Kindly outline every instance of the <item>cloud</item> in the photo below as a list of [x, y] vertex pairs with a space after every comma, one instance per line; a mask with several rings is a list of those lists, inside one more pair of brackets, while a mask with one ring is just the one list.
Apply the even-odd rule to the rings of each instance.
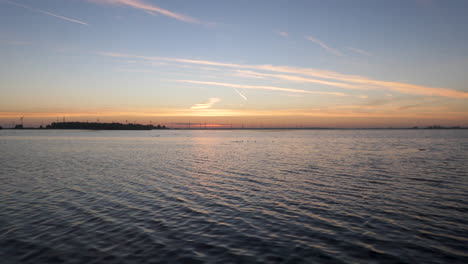
[[231, 75], [238, 77], [252, 78], [261, 79], [265, 79], [265, 77], [255, 73], [251, 71], [241, 70], [237, 70]]
[[218, 98], [210, 98], [208, 102], [206, 103], [197, 104], [193, 105], [190, 109], [195, 110], [199, 110], [211, 108], [214, 104], [219, 102], [221, 100]]
[[233, 84], [229, 83], [211, 82], [204, 81], [186, 80], [178, 80], [181, 82], [210, 85], [217, 86], [221, 86], [235, 88], [248, 89], [269, 90], [286, 92], [295, 93], [321, 94], [324, 95], [345, 96], [347, 95], [343, 93], [333, 92], [328, 92], [312, 91], [297, 89], [286, 88], [270, 86], [259, 86], [249, 85]]
[[373, 54], [369, 52], [359, 49], [351, 47], [348, 47], [346, 48], [356, 53], [367, 56], [373, 56]]
[[[367, 90], [385, 90], [396, 91], [405, 94], [432, 96], [439, 96], [453, 98], [468, 98], [468, 92], [444, 88], [438, 88], [412, 84], [379, 80], [374, 79], [363, 76], [346, 74], [331, 71], [309, 68], [305, 68], [286, 66], [278, 66], [265, 64], [263, 65], [257, 65], [226, 63], [213, 61], [197, 60], [179, 58], [157, 57], [142, 56], [117, 53], [104, 52], [99, 54], [115, 58], [136, 59], [150, 61], [167, 61], [179, 63], [192, 64], [215, 67], [219, 67], [273, 72], [281, 74], [264, 74], [262, 75], [304, 82], [314, 82], [329, 86], [348, 89]], [[324, 79], [327, 80], [311, 79], [309, 77]], [[307, 76], [308, 78], [302, 77]]]
[[185, 15], [167, 10], [159, 7], [153, 4], [148, 3], [143, 0], [88, 0], [88, 1], [102, 4], [117, 5], [127, 6], [133, 8], [142, 10], [148, 13], [153, 15], [156, 13], [184, 22], [198, 24], [207, 24], [197, 19], [186, 15]]
[[319, 45], [326, 50], [331, 53], [338, 56], [342, 56], [342, 53], [336, 49], [332, 48], [327, 45], [322, 41], [311, 36], [307, 36], [306, 39], [315, 43]]
[[306, 78], [298, 76], [281, 74], [270, 74], [262, 73], [251, 71], [239, 71], [243, 73], [240, 75], [245, 77], [260, 78], [271, 77], [291, 81], [313, 83], [331, 86], [347, 89], [353, 89], [362, 90], [367, 89], [369, 88], [361, 86], [350, 84], [337, 82], [333, 82], [329, 81], [316, 79]]
[[148, 14], [154, 16], [158, 16], [158, 14], [156, 12], [152, 11], [144, 11]]
[[58, 15], [50, 12], [38, 9], [28, 6], [11, 1], [7, 0], [2, 1], [19, 7], [20, 7], [36, 12], [40, 13], [54, 17], [62, 19], [68, 21], [84, 25], [89, 25], [88, 23], [81, 21]]
[[276, 33], [281, 36], [284, 37], [288, 37], [289, 33], [284, 31], [277, 31]]

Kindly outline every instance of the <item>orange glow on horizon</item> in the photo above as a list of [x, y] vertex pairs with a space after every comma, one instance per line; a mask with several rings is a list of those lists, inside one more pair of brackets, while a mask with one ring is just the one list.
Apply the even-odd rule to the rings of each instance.
[[321, 117], [367, 117], [396, 118], [430, 118], [437, 117], [451, 119], [466, 119], [465, 112], [459, 112], [443, 111], [439, 109], [426, 109], [426, 111], [416, 112], [404, 112], [394, 109], [391, 111], [379, 111], [371, 112], [372, 108], [366, 109], [368, 112], [361, 111], [366, 108], [360, 109], [354, 109], [343, 106], [336, 109], [297, 109], [291, 110], [287, 109], [269, 110], [246, 110], [224, 109], [202, 109], [198, 110], [186, 109], [134, 111], [120, 111], [72, 112], [0, 112], [0, 118], [14, 118], [19, 117], [42, 118], [82, 117], [179, 117], [287, 117], [298, 116]]
[[63, 120], [68, 121], [93, 122], [97, 121], [104, 122], [138, 123], [145, 124], [159, 124], [174, 128], [186, 128], [190, 126], [194, 128], [211, 128], [270, 127], [375, 127], [402, 126], [407, 127], [439, 124], [455, 126], [468, 126], [468, 117], [462, 112], [454, 112], [441, 108], [423, 108], [418, 111], [411, 109], [403, 110], [396, 108], [379, 109], [374, 107], [359, 107], [350, 105], [338, 107], [331, 109], [324, 108], [306, 109], [252, 110], [218, 109], [203, 109], [199, 110], [185, 109], [147, 109], [139, 111], [117, 111], [113, 110], [89, 111], [72, 111], [68, 112], [62, 111], [32, 112], [0, 112], [0, 125], [11, 127], [13, 123], [18, 124], [19, 117], [25, 117], [26, 121], [33, 126], [45, 125], [49, 123]]

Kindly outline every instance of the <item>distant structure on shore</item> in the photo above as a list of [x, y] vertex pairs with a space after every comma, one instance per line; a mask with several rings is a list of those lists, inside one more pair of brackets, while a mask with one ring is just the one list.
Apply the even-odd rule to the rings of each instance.
[[447, 127], [442, 126], [438, 125], [434, 125], [426, 127], [426, 129], [460, 129], [463, 128], [459, 126]]
[[168, 129], [164, 126], [159, 125], [155, 126], [151, 125], [147, 125], [128, 123], [130, 124], [114, 123], [100, 123], [94, 122], [90, 123], [86, 122], [54, 122], [46, 126], [46, 129], [76, 129], [99, 130], [141, 130], [164, 129]]
[[[94, 130], [142, 130], [165, 129], [170, 129], [164, 125], [153, 125], [151, 121], [149, 125], [130, 123], [124, 123], [126, 124], [115, 122], [110, 123], [92, 122], [54, 122], [48, 125], [44, 126], [42, 124], [38, 127], [29, 127], [23, 125], [23, 121], [21, 118], [21, 124], [12, 124], [12, 127], [5, 129], [22, 129], [26, 130], [31, 129], [71, 129]], [[375, 130], [388, 129], [468, 129], [468, 126], [448, 126], [434, 125], [422, 127], [415, 126], [413, 127], [406, 127], [394, 128], [390, 127], [386, 128], [343, 128], [321, 127], [248, 127], [233, 127], [232, 125], [228, 126], [223, 125], [212, 127], [203, 126], [201, 124], [197, 127], [189, 124], [187, 128], [174, 127], [171, 129], [194, 130], [202, 129], [217, 130], [232, 130], [255, 129], [265, 130], [272, 129], [303, 129], [307, 130], [310, 129], [314, 130], [327, 129], [371, 129]], [[1, 125], [0, 129], [2, 129]]]

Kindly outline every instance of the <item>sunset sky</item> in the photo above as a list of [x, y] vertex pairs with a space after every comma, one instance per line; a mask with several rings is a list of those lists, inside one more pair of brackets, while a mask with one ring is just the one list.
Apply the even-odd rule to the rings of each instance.
[[19, 117], [24, 117], [25, 125], [36, 125], [57, 120], [78, 121], [107, 121], [172, 124], [176, 127], [188, 122], [258, 127], [396, 127], [438, 125], [468, 125], [468, 0], [334, 1], [240, 0], [234, 1], [196, 0], [0, 0], [0, 125], [7, 127], [19, 122]]

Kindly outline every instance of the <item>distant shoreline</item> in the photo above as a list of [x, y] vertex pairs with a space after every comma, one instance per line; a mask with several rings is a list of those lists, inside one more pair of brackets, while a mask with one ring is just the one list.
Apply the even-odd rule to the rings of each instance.
[[203, 127], [185, 127], [169, 128], [164, 125], [147, 125], [130, 123], [124, 124], [115, 122], [111, 123], [85, 122], [54, 122], [48, 125], [37, 127], [24, 127], [23, 124], [10, 128], [2, 128], [0, 125], [0, 129], [27, 130], [103, 130], [157, 130], [161, 129], [182, 130], [422, 130], [439, 130], [468, 129], [468, 127], [455, 126], [447, 127], [436, 125], [421, 127], [416, 126], [412, 127], [401, 127], [371, 128], [342, 128], [320, 127], [263, 127], [259, 128], [251, 127], [209, 127], [211, 128]]
[[24, 127], [23, 123], [22, 125], [17, 125], [13, 128], [8, 129], [21, 130], [48, 130], [52, 129], [67, 130], [77, 130], [75, 129], [82, 130], [146, 130], [163, 129], [167, 129], [167, 127], [163, 125], [148, 125], [128, 123], [129, 124], [115, 123], [109, 123], [87, 122], [54, 122], [44, 127], [42, 125], [39, 127]]
[[[430, 128], [277, 128], [273, 127], [271, 128], [164, 128], [164, 130], [191, 130], [195, 131], [208, 130], [214, 130], [223, 131], [234, 130], [238, 131], [245, 130], [468, 130], [468, 127], [463, 127], [449, 128], [451, 127], [443, 128], [436, 128], [438, 129]], [[131, 129], [132, 128], [117, 129], [119, 128], [111, 129], [102, 129], [80, 128], [47, 128], [27, 127], [22, 128], [0, 128], [4, 130], [54, 130], [71, 130], [110, 131], [114, 130], [115, 131], [138, 131], [161, 130], [157, 128]]]
[[438, 129], [430, 128], [292, 128], [294, 127], [288, 128], [277, 128], [273, 127], [271, 128], [171, 128], [171, 130], [463, 130], [468, 129], [468, 127], [459, 127], [453, 128], [449, 127], [445, 128], [436, 128]]

